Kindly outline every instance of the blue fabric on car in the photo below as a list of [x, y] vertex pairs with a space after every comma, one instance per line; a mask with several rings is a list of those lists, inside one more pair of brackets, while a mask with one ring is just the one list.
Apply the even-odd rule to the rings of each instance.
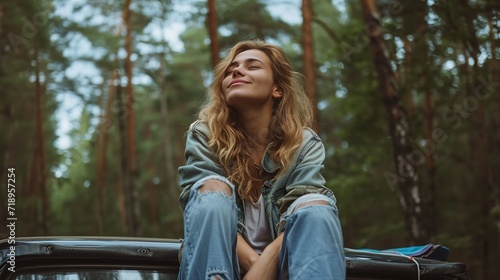
[[361, 250], [375, 252], [389, 253], [393, 252], [413, 257], [417, 257], [436, 260], [442, 261], [446, 261], [448, 257], [450, 249], [442, 245], [436, 244], [425, 244], [427, 245], [412, 246], [380, 250], [370, 249], [359, 249]]

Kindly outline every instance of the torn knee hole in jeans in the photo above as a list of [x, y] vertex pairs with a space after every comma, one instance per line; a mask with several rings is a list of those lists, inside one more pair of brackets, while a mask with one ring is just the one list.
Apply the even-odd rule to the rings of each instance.
[[297, 205], [296, 209], [298, 209], [309, 206], [320, 205], [331, 205], [325, 200], [314, 200], [316, 201], [312, 201], [301, 203], [298, 205]]
[[220, 275], [216, 274], [218, 275], [210, 275], [209, 278], [211, 280], [228, 280], [228, 278], [224, 275]]
[[208, 275], [208, 279], [213, 280], [229, 280], [229, 278], [226, 271], [224, 270], [219, 267], [216, 269], [209, 269], [208, 272], [207, 277]]
[[231, 192], [227, 192], [223, 190], [206, 190], [198, 189], [198, 194], [203, 195], [213, 193], [222, 194], [230, 198], [232, 196]]
[[218, 192], [223, 193], [229, 196], [230, 197], [232, 196], [232, 192], [231, 187], [230, 187], [225, 183], [216, 179], [212, 179], [205, 182], [204, 182], [202, 186], [198, 189], [198, 194], [203, 194], [211, 192]]

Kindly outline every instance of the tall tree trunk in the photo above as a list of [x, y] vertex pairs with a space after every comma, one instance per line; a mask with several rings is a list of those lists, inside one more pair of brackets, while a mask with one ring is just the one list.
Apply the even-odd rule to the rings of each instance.
[[163, 129], [165, 134], [163, 140], [164, 151], [166, 164], [166, 176], [168, 187], [168, 193], [173, 197], [177, 197], [179, 194], [175, 178], [174, 171], [174, 163], [172, 151], [171, 130], [168, 122], [170, 115], [168, 109], [166, 86], [165, 83], [161, 91], [160, 100], [160, 104], [162, 120]]
[[305, 88], [313, 107], [313, 119], [314, 121], [312, 129], [319, 133], [319, 118], [317, 102], [316, 81], [316, 77], [314, 56], [314, 52], [312, 30], [312, 24], [313, 12], [311, 0], [302, 0], [302, 12], [303, 16], [302, 33], [303, 59], [304, 74], [306, 79], [305, 84]]
[[[169, 120], [170, 116], [168, 108], [168, 94], [166, 90], [167, 89], [166, 74], [164, 74], [160, 83], [161, 88], [160, 93], [160, 111], [162, 122], [163, 131], [164, 131], [163, 143], [165, 158], [166, 177], [169, 196], [177, 200], [179, 194], [179, 190], [176, 181], [174, 173], [175, 168], [174, 165], [174, 161], [172, 152], [171, 129], [169, 124]], [[161, 61], [164, 69], [166, 69], [166, 62], [163, 56]]]
[[130, 8], [131, 0], [126, 0], [124, 16], [124, 20], [126, 28], [125, 47], [127, 54], [125, 60], [125, 72], [127, 77], [126, 92], [127, 99], [126, 103], [127, 113], [127, 163], [128, 170], [127, 175], [128, 179], [127, 182], [128, 189], [126, 194], [130, 196], [130, 204], [126, 205], [132, 209], [131, 221], [132, 233], [133, 236], [140, 236], [140, 211], [138, 195], [135, 182], [137, 175], [136, 157], [135, 136], [134, 96], [133, 91], [133, 86], [132, 82], [133, 74], [132, 72], [133, 68], [131, 60], [132, 50], [132, 31], [131, 12]]
[[478, 132], [471, 134], [477, 138], [473, 140], [477, 149], [473, 150], [476, 155], [473, 156], [476, 168], [475, 176], [476, 178], [474, 181], [477, 185], [481, 194], [480, 203], [479, 202], [481, 208], [479, 217], [477, 217], [481, 222], [479, 234], [482, 252], [482, 262], [483, 279], [490, 279], [494, 278], [491, 271], [494, 266], [491, 256], [492, 257], [495, 253], [491, 251], [493, 244], [491, 244], [489, 238], [493, 228], [493, 220], [490, 213], [493, 208], [492, 198], [494, 194], [488, 179], [491, 168], [487, 159], [489, 151], [488, 131], [485, 125], [486, 120], [484, 104], [480, 103], [476, 113], [475, 112], [473, 122]]
[[[106, 162], [107, 148], [109, 140], [109, 126], [111, 123], [111, 116], [112, 104], [114, 97], [115, 88], [114, 84], [117, 74], [115, 70], [114, 70], [111, 75], [109, 82], [106, 101], [102, 98], [103, 105], [101, 107], [101, 117], [97, 133], [97, 169], [96, 188], [98, 192], [97, 198], [98, 204], [98, 221], [102, 223], [105, 213], [104, 206], [105, 196], [104, 185], [106, 170]], [[102, 235], [102, 225], [99, 225], [99, 231]]]
[[0, 35], [2, 32], [3, 25], [2, 27], [4, 12], [4, 5], [2, 4], [0, 4]]
[[44, 130], [43, 107], [43, 94], [40, 79], [40, 62], [39, 51], [37, 47], [35, 47], [35, 84], [36, 106], [37, 139], [38, 143], [38, 148], [39, 170], [40, 178], [39, 183], [41, 195], [42, 205], [42, 227], [44, 236], [49, 234], [49, 206], [48, 195], [46, 186], [45, 159], [45, 145]]
[[[127, 197], [125, 193], [126, 177], [127, 168], [126, 155], [126, 139], [124, 117], [124, 112], [122, 92], [122, 87], [119, 85], [115, 87], [115, 92], [117, 103], [119, 109], [116, 117], [118, 125], [119, 149], [119, 155], [118, 173], [119, 175], [117, 181], [118, 204], [123, 232], [131, 237], [131, 231], [129, 223], [130, 219], [129, 214], [130, 211], [127, 211]], [[120, 80], [120, 76], [121, 75], [117, 74], [116, 80]]]
[[[27, 195], [26, 196], [31, 203], [28, 204], [28, 215], [29, 219], [27, 222], [28, 225], [30, 225], [28, 229], [30, 233], [38, 233], [39, 229], [37, 225], [37, 209], [36, 205], [37, 197], [37, 190], [39, 175], [38, 176], [39, 166], [39, 157], [38, 148], [33, 151], [29, 180], [27, 181], [26, 190]], [[38, 131], [36, 131], [34, 139], [38, 138], [37, 137]]]
[[[498, 240], [490, 242], [493, 231], [494, 220], [491, 214], [494, 206], [494, 193], [493, 189], [489, 183], [490, 172], [494, 166], [489, 160], [492, 147], [492, 140], [490, 143], [486, 115], [485, 100], [479, 100], [475, 99], [476, 105], [469, 111], [472, 115], [471, 137], [470, 141], [472, 154], [471, 154], [474, 164], [473, 170], [475, 187], [474, 192], [479, 195], [479, 210], [478, 215], [474, 219], [477, 224], [475, 239], [479, 241], [480, 245], [475, 255], [480, 257], [482, 279], [489, 279], [495, 278], [492, 272], [498, 259], [495, 258], [496, 252], [492, 251], [493, 247], [498, 247]], [[476, 29], [474, 22], [477, 20], [477, 10], [465, 0], [461, 0], [460, 3], [464, 12], [464, 18], [467, 31], [464, 41], [465, 56], [473, 59], [472, 69], [467, 74], [466, 80], [470, 87], [467, 92], [473, 93], [480, 85], [477, 77], [481, 75], [481, 70], [479, 64], [480, 47]]]
[[[425, 206], [424, 204], [427, 219], [429, 223], [427, 226], [430, 238], [436, 233], [436, 193], [437, 189], [436, 184], [436, 173], [437, 171], [434, 152], [428, 152], [430, 153], [425, 153], [427, 173], [427, 185], [425, 193], [423, 195], [425, 198]], [[431, 151], [435, 150], [435, 143], [433, 143], [434, 123], [434, 111], [431, 93], [431, 89], [427, 88], [424, 94], [424, 106], [425, 128], [426, 141], [425, 145], [427, 151]]]
[[412, 154], [413, 150], [409, 124], [407, 116], [400, 99], [398, 90], [398, 82], [392, 69], [388, 56], [389, 51], [385, 46], [375, 0], [360, 0], [364, 18], [368, 31], [370, 39], [369, 45], [378, 78], [385, 107], [388, 119], [388, 124], [393, 146], [393, 154], [397, 175], [387, 172], [385, 175], [389, 183], [394, 185], [396, 181], [400, 184], [397, 189], [397, 193], [403, 212], [405, 220], [405, 226], [410, 244], [419, 244], [428, 242], [428, 232], [423, 221], [420, 194], [420, 188], [418, 184], [416, 166], [411, 163], [413, 161]]
[[[167, 185], [167, 192], [170, 198], [177, 202], [177, 199], [180, 193], [180, 189], [177, 183], [175, 165], [173, 153], [172, 132], [171, 125], [169, 125], [170, 115], [168, 101], [168, 85], [166, 69], [167, 69], [166, 53], [162, 51], [160, 59], [161, 69], [159, 79], [155, 79], [160, 87], [160, 105], [161, 123], [164, 132], [163, 141], [165, 160], [165, 166]], [[213, 40], [217, 45], [217, 49], [216, 53], [218, 58], [219, 49], [218, 40], [217, 38]], [[167, 42], [167, 38], [165, 36], [163, 42]], [[213, 7], [213, 12], [215, 15], [215, 7]], [[167, 46], [166, 45], [162, 47], [166, 50]], [[178, 205], [178, 203], [174, 203], [172, 205]], [[213, 50], [213, 46], [211, 46], [211, 50]], [[215, 34], [217, 34], [216, 29], [215, 30]], [[208, 4], [213, 5], [215, 4]]]
[[[425, 148], [426, 169], [427, 177], [425, 181], [425, 186], [422, 187], [423, 206], [424, 216], [426, 217], [428, 234], [431, 238], [436, 232], [436, 164], [435, 160], [436, 144], [433, 139], [434, 137], [434, 118], [435, 114], [433, 104], [432, 93], [433, 83], [431, 74], [433, 70], [430, 68], [431, 62], [422, 64], [415, 74], [419, 81], [416, 85], [419, 92], [423, 92], [424, 108], [424, 134], [426, 139]], [[416, 42], [414, 47], [416, 56], [422, 58], [431, 57], [430, 51], [428, 45], [428, 38], [426, 38], [428, 27], [427, 19], [429, 15], [429, 10], [426, 2], [422, 1], [416, 1], [411, 4], [416, 17], [417, 27], [414, 41]]]
[[219, 60], [219, 54], [220, 50], [218, 36], [217, 28], [218, 28], [215, 0], [208, 0], [207, 3], [208, 9], [207, 22], [210, 40], [210, 44], [211, 62], [212, 67], [215, 67]]
[[122, 86], [118, 86], [116, 93], [118, 108], [117, 117], [119, 137], [119, 147], [121, 179], [118, 184], [119, 198], [120, 205], [121, 212], [125, 211], [126, 217], [125, 229], [128, 236], [133, 236], [132, 221], [132, 210], [130, 206], [131, 204], [131, 196], [127, 194], [129, 186], [128, 180], [131, 179], [127, 175], [128, 171], [127, 148], [126, 126], [125, 122], [126, 110], [123, 100]]
[[[112, 116], [111, 112], [114, 99], [114, 94], [116, 90], [115, 81], [117, 80], [118, 72], [118, 49], [116, 49], [115, 52], [114, 67], [112, 70], [108, 85], [107, 98], [104, 97], [104, 94], [101, 94], [99, 99], [102, 104], [100, 105], [101, 115], [100, 122], [98, 126], [96, 143], [97, 149], [97, 175], [96, 179], [97, 199], [97, 213], [98, 229], [100, 234], [103, 234], [102, 223], [105, 213], [104, 206], [106, 201], [104, 188], [105, 182], [106, 166], [107, 150], [109, 139], [110, 128], [112, 121]], [[121, 34], [124, 26], [124, 20], [122, 20], [114, 33], [118, 38]], [[120, 213], [123, 220], [126, 216], [123, 211], [124, 206], [119, 204]], [[123, 180], [119, 180], [117, 183], [123, 187]], [[125, 18], [125, 9], [122, 13], [122, 18]], [[118, 196], [123, 195], [123, 192], [118, 191]], [[119, 203], [123, 202], [123, 199], [118, 199]], [[122, 224], [125, 225], [125, 223], [122, 219]], [[105, 101], [106, 106], [102, 105]]]
[[130, 237], [131, 235], [129, 228], [128, 221], [129, 220], [128, 215], [126, 204], [125, 187], [125, 179], [123, 174], [123, 165], [122, 160], [120, 157], [120, 161], [117, 166], [118, 174], [120, 174], [117, 180], [116, 184], [118, 197], [118, 201], [117, 201], [119, 209], [120, 215], [120, 219], [122, 227], [122, 232]]
[[[490, 237], [491, 251], [493, 254], [491, 258], [492, 262], [490, 263], [491, 267], [490, 275], [500, 275], [500, 267], [491, 263], [493, 263], [500, 258], [500, 202], [500, 175], [500, 174], [494, 170], [500, 170], [500, 161], [497, 157], [492, 163], [488, 176], [488, 183], [489, 187], [492, 191], [492, 209], [497, 209], [492, 216], [491, 224], [492, 228]], [[495, 108], [496, 115], [491, 116], [493, 120], [493, 131], [497, 132], [490, 135], [493, 148], [492, 154], [496, 155], [500, 154], [500, 63], [498, 59], [491, 59], [491, 73], [492, 89], [489, 96], [494, 96], [492, 103], [492, 108]], [[490, 30], [489, 39], [490, 37], [490, 52], [493, 56], [496, 50], [500, 47], [498, 36], [494, 36], [500, 32], [500, 27], [498, 19], [500, 18], [500, 10], [493, 9], [491, 12], [488, 19]], [[492, 24], [496, 16], [496, 25]]]
[[405, 93], [406, 97], [406, 102], [408, 118], [410, 119], [414, 117], [415, 113], [415, 103], [413, 99], [412, 90], [410, 86], [412, 80], [411, 76], [412, 62], [413, 56], [411, 43], [407, 36], [403, 36], [405, 54], [404, 59], [404, 72], [401, 76], [401, 84], [406, 85], [406, 89]]
[[[152, 180], [155, 173], [155, 170], [152, 159], [152, 154], [149, 152], [146, 162], [149, 180], [147, 180], [146, 186], [147, 186], [149, 197], [149, 214], [151, 226], [155, 230], [158, 223], [158, 213], [157, 196], [154, 182]], [[146, 142], [150, 142], [152, 138], [151, 123], [146, 124]]]
[[95, 209], [95, 217], [98, 235], [103, 235], [103, 219], [104, 213], [103, 209], [104, 205], [103, 190], [103, 186], [102, 182], [105, 172], [101, 171], [104, 166], [103, 162], [104, 158], [102, 151], [103, 150], [101, 141], [100, 137], [101, 137], [100, 133], [102, 129], [102, 125], [104, 121], [104, 107], [103, 103], [104, 101], [104, 97], [102, 93], [98, 99], [98, 104], [100, 112], [99, 121], [97, 128], [96, 151], [97, 159], [97, 163], [96, 188], [96, 197], [94, 211]]

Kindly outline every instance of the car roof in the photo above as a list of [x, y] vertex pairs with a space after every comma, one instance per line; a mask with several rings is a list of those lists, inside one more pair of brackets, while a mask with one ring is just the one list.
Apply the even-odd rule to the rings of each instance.
[[[75, 258], [79, 259], [98, 258], [103, 261], [120, 260], [126, 259], [131, 260], [153, 262], [159, 261], [163, 263], [168, 263], [172, 265], [178, 265], [178, 252], [182, 241], [174, 239], [145, 238], [123, 237], [105, 237], [87, 236], [83, 237], [65, 236], [53, 236], [51, 237], [17, 237], [15, 240], [15, 259], [35, 259], [39, 258], [48, 259], [58, 258], [69, 259]], [[0, 241], [0, 265], [8, 260], [10, 248], [14, 244], [9, 244], [9, 240], [5, 239]]]
[[[15, 237], [15, 253], [16, 265], [23, 266], [51, 264], [82, 265], [116, 266], [161, 269], [166, 269], [175, 273], [179, 270], [178, 254], [183, 240], [175, 239], [149, 238], [139, 237], [114, 237], [88, 236], [84, 237], [66, 236], [50, 236], [48, 237]], [[457, 275], [459, 278], [446, 278], [450, 279], [465, 279], [458, 275], [465, 275], [466, 267], [464, 263], [444, 262], [415, 258], [411, 260], [407, 257], [383, 253], [376, 253], [350, 249], [345, 249], [345, 254], [347, 269], [348, 279], [368, 279], [364, 277], [378, 275], [379, 279], [406, 279], [410, 276], [414, 276], [418, 270], [425, 278], [442, 279], [438, 276], [449, 275]], [[0, 276], [2, 272], [2, 267], [6, 267], [11, 246], [8, 239], [0, 240]], [[414, 262], [418, 259], [419, 266], [415, 267]]]

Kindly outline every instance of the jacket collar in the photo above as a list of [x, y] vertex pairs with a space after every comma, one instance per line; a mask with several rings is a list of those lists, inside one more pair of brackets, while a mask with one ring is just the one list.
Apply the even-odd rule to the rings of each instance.
[[262, 166], [264, 170], [268, 173], [272, 174], [278, 171], [280, 167], [278, 163], [273, 160], [272, 158], [266, 151], [262, 159]]

